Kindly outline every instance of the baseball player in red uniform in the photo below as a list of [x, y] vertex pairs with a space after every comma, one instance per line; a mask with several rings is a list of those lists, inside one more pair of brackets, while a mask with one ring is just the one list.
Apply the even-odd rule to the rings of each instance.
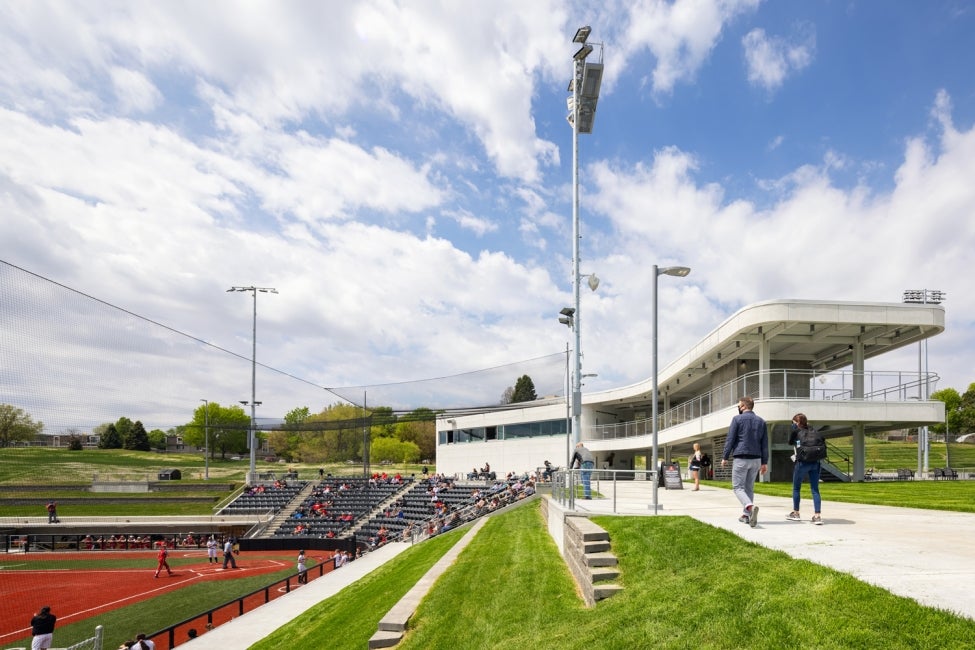
[[167, 561], [168, 555], [168, 550], [164, 541], [160, 545], [159, 551], [157, 557], [158, 562], [154, 577], [158, 578], [161, 570], [165, 568], [169, 576], [173, 575]]

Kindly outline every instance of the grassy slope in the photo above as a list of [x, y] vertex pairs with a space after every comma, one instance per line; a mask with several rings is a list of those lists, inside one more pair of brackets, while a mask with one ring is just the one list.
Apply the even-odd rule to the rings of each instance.
[[[536, 505], [494, 517], [436, 585], [411, 621], [412, 629], [399, 648], [515, 648], [519, 647], [600, 648], [736, 648], [753, 646], [783, 648], [911, 648], [937, 645], [950, 638], [956, 647], [975, 646], [975, 622], [922, 606], [832, 570], [751, 544], [731, 534], [685, 517], [602, 517], [596, 521], [610, 532], [622, 572], [624, 592], [590, 610], [583, 607], [571, 578], [543, 524]], [[289, 626], [302, 632], [301, 638], [275, 635], [252, 647], [258, 650], [299, 647], [361, 648], [374, 626], [353, 637], [344, 634], [349, 621], [359, 617], [368, 597], [360, 593], [354, 600], [341, 595], [329, 602], [327, 616], [320, 609], [307, 613]], [[377, 576], [374, 590], [397, 577]], [[368, 614], [369, 621], [378, 621], [386, 609]], [[402, 565], [382, 570], [382, 574], [404, 572]]]

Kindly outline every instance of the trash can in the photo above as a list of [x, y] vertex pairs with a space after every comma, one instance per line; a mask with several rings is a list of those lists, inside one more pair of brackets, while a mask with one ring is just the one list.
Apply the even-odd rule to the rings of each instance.
[[169, 469], [167, 470], [161, 470], [158, 474], [158, 480], [181, 480], [181, 471], [178, 469]]

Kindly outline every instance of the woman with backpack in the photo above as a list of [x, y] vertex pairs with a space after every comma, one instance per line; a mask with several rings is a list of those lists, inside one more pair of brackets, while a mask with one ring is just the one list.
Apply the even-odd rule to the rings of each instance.
[[795, 463], [793, 479], [793, 511], [787, 515], [787, 519], [794, 521], [800, 521], [800, 494], [803, 481], [808, 475], [813, 502], [814, 512], [811, 522], [816, 525], [822, 525], [821, 510], [821, 497], [819, 489], [820, 475], [820, 461], [826, 457], [826, 451], [825, 440], [819, 432], [809, 426], [807, 416], [801, 413], [797, 413], [792, 420], [789, 444], [795, 447], [795, 452], [792, 458]]

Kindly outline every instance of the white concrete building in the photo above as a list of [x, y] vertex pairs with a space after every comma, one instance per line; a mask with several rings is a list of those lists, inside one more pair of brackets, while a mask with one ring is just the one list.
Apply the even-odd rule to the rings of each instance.
[[[751, 395], [756, 401], [755, 411], [769, 423], [771, 468], [768, 480], [791, 480], [790, 450], [787, 445], [788, 427], [794, 414], [802, 411], [828, 437], [853, 435], [853, 459], [834, 458], [834, 472], [843, 479], [862, 480], [864, 472], [864, 433], [931, 425], [944, 421], [944, 403], [926, 398], [936, 387], [937, 375], [916, 369], [882, 367], [884, 354], [944, 331], [944, 309], [940, 305], [792, 300], [777, 300], [752, 304], [735, 313], [685, 353], [658, 372], [658, 446], [661, 459], [684, 459], [695, 441], [714, 458], [720, 460], [725, 435], [740, 396]], [[449, 474], [464, 474], [487, 463], [498, 473], [533, 471], [547, 460], [564, 467], [571, 447], [567, 402], [563, 398], [538, 400], [472, 414], [442, 416], [438, 421], [437, 471]], [[580, 438], [597, 456], [597, 469], [645, 469], [651, 456], [652, 377], [633, 385], [583, 395]]]

